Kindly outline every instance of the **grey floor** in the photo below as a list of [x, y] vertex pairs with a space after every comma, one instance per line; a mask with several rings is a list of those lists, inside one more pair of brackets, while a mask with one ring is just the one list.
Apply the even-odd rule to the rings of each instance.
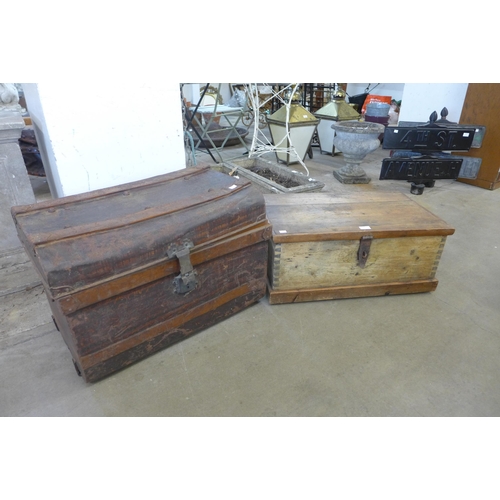
[[[53, 325], [44, 293], [23, 253], [1, 256], [2, 287], [0, 291], [0, 416], [332, 416], [347, 417], [422, 416], [500, 416], [500, 233], [499, 229], [500, 191], [489, 191], [451, 180], [439, 181], [420, 196], [411, 195], [406, 181], [378, 181], [381, 159], [388, 154], [381, 148], [367, 157], [363, 166], [372, 179], [369, 185], [344, 186], [334, 179], [332, 171], [342, 165], [342, 156], [321, 155], [315, 147], [313, 159], [305, 158], [311, 175], [326, 183], [325, 190], [341, 193], [379, 191], [403, 192], [456, 228], [456, 233], [448, 238], [437, 273], [439, 285], [433, 293], [290, 304], [270, 306], [267, 298], [221, 323], [97, 383], [87, 385], [75, 372], [68, 349]], [[43, 179], [32, 179], [38, 200], [49, 196]], [[239, 155], [239, 148], [230, 148], [224, 154]], [[206, 155], [198, 154], [198, 162], [210, 160]]]

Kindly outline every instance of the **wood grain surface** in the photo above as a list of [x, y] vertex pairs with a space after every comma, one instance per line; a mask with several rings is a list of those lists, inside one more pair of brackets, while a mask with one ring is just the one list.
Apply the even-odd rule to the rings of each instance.
[[[271, 236], [271, 224], [267, 221], [263, 196], [246, 181], [239, 181], [212, 169], [194, 167], [150, 179], [89, 193], [13, 208], [12, 213], [21, 240], [40, 276], [38, 293], [45, 293], [55, 323], [70, 351], [76, 368], [86, 381], [95, 381], [224, 319], [265, 296], [268, 258], [268, 241]], [[195, 275], [196, 284], [186, 293], [177, 289], [174, 281], [186, 270]], [[178, 250], [188, 251], [179, 261]]]
[[[281, 196], [264, 195], [268, 218], [273, 226], [273, 236], [270, 245], [268, 273], [270, 300], [271, 304], [301, 301], [423, 292], [435, 290], [437, 283], [435, 276], [447, 237], [454, 233], [454, 229], [442, 220], [402, 193], [363, 193], [361, 194], [337, 195], [333, 193], [316, 193]], [[363, 236], [370, 239], [366, 263], [360, 263], [357, 258]]]
[[370, 234], [377, 238], [386, 238], [412, 236], [452, 235], [455, 230], [442, 220], [402, 193], [370, 193], [364, 192], [361, 194], [337, 195], [333, 193], [296, 194], [284, 196], [264, 195], [268, 219], [273, 224], [273, 239], [274, 243], [289, 242], [359, 239], [363, 234]]

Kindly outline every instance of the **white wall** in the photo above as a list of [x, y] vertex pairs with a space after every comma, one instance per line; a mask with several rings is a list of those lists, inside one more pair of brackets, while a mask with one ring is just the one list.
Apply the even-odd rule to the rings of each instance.
[[23, 84], [28, 109], [36, 127], [42, 155], [52, 196], [56, 198], [143, 179], [186, 167], [179, 85], [165, 82], [155, 84], [137, 83], [132, 84], [128, 82], [108, 86], [90, 82], [47, 84]]
[[[182, 92], [183, 97], [194, 105], [198, 103], [201, 93], [205, 87], [206, 83], [186, 83], [183, 85]], [[220, 83], [220, 91], [220, 95], [223, 101], [223, 104], [225, 104], [230, 100], [231, 96], [231, 91], [229, 83]], [[216, 89], [219, 87], [219, 83], [208, 83]]]
[[61, 187], [61, 183], [54, 153], [43, 114], [43, 110], [38, 91], [38, 85], [23, 83], [23, 90], [26, 101], [29, 105], [28, 108], [35, 132], [39, 149], [42, 159], [47, 180], [51, 193], [54, 198], [63, 196]]
[[[422, 122], [427, 122], [432, 112], [436, 110], [439, 119], [441, 110], [445, 107], [448, 109], [448, 120], [458, 123], [467, 91], [468, 83], [383, 83], [374, 88], [375, 84], [369, 84], [373, 90], [372, 94], [390, 96], [396, 100], [401, 100], [402, 104], [399, 116], [399, 121]], [[347, 86], [347, 94], [352, 95], [363, 94], [368, 84], [362, 83], [349, 83]]]
[[441, 110], [446, 107], [449, 113], [447, 119], [453, 122], [459, 122], [460, 117], [468, 86], [468, 83], [405, 83], [399, 120], [413, 122], [418, 121], [423, 122], [427, 122], [432, 112], [436, 111], [439, 119]]
[[402, 99], [405, 86], [405, 84], [403, 83], [348, 83], [346, 90], [348, 95], [352, 96], [365, 93], [368, 85], [370, 89], [373, 89], [369, 92], [376, 95], [389, 96], [398, 101]]

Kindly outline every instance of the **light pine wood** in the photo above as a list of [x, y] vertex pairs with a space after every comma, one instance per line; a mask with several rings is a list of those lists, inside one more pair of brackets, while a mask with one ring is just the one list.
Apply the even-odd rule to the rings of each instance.
[[337, 287], [285, 290], [275, 290], [269, 286], [269, 302], [271, 305], [289, 303], [339, 299], [363, 297], [386, 296], [391, 295], [430, 292], [437, 288], [438, 280], [430, 280], [416, 281], [408, 283], [388, 283], [380, 285], [364, 285]]
[[[273, 237], [270, 243], [268, 274], [271, 304], [302, 301], [409, 293], [429, 292], [435, 289], [438, 282], [435, 277], [447, 236], [454, 233], [454, 229], [439, 218], [402, 193], [367, 193], [337, 196], [333, 193], [311, 193], [282, 196], [265, 195], [267, 216], [273, 227]], [[372, 237], [367, 259], [364, 267], [358, 263], [358, 252], [363, 235]]]
[[445, 243], [445, 237], [433, 236], [425, 237], [388, 238], [372, 241], [368, 258], [364, 269], [358, 265], [357, 255], [360, 242], [353, 240], [288, 243], [273, 245], [273, 261], [271, 279], [272, 288], [281, 290], [320, 287], [376, 284], [399, 281], [404, 282], [433, 278]]
[[292, 194], [285, 196], [265, 195], [267, 215], [273, 226], [273, 239], [275, 243], [288, 242], [360, 239], [364, 234], [370, 234], [376, 238], [390, 238], [397, 237], [451, 235], [455, 230], [439, 218], [402, 193], [367, 193], [339, 196], [334, 193], [312, 193], [308, 194]]

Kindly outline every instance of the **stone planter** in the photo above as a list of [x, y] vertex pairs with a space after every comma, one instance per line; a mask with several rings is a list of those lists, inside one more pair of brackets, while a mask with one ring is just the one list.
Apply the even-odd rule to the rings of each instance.
[[384, 132], [385, 128], [382, 124], [369, 122], [349, 121], [345, 121], [332, 124], [332, 128], [335, 130], [334, 147], [342, 152], [346, 165], [339, 170], [333, 173], [336, 179], [345, 184], [352, 184], [369, 183], [371, 179], [366, 174], [363, 169], [359, 166], [367, 154], [376, 150], [380, 144], [379, 135]]
[[[296, 193], [320, 191], [324, 186], [324, 184], [302, 173], [293, 170], [289, 167], [279, 165], [275, 162], [270, 161], [259, 158], [246, 158], [223, 162], [217, 168], [226, 173], [245, 177], [249, 180], [263, 193]], [[269, 171], [275, 176], [279, 178], [276, 181], [270, 180], [263, 175], [259, 175], [259, 172]], [[283, 181], [297, 184], [292, 187], [287, 187], [279, 183]]]

